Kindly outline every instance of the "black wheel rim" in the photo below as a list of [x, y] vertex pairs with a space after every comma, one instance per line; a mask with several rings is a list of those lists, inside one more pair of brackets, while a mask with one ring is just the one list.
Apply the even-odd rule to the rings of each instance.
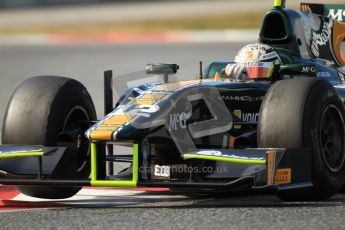
[[320, 124], [320, 136], [321, 152], [324, 162], [327, 167], [331, 172], [336, 173], [340, 171], [343, 167], [345, 159], [344, 148], [345, 131], [344, 124], [344, 119], [341, 112], [335, 105], [328, 105], [323, 111]]
[[77, 150], [77, 170], [78, 174], [82, 171], [83, 171], [88, 160], [90, 155], [89, 144], [84, 135], [86, 128], [80, 128], [80, 122], [83, 121], [87, 121], [89, 120], [89, 116], [86, 110], [80, 106], [75, 106], [77, 107], [72, 108], [68, 114], [67, 114], [63, 127], [63, 132], [70, 132], [74, 130], [78, 130], [78, 131], [73, 141], [73, 146], [74, 144]]

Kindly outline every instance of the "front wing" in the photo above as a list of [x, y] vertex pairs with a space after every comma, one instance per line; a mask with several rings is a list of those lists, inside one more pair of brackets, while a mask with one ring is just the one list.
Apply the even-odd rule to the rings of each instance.
[[[34, 166], [30, 166], [31, 168], [36, 166], [37, 177], [34, 179], [28, 179], [22, 174], [15, 177], [7, 177], [6, 169], [0, 168], [1, 171], [0, 184], [20, 185], [61, 186], [96, 186], [119, 187], [156, 187], [179, 188], [222, 189], [230, 189], [239, 187], [243, 185], [248, 185], [253, 189], [275, 189], [279, 190], [292, 189], [312, 186], [311, 177], [311, 151], [308, 149], [286, 149], [282, 148], [276, 149], [245, 149], [241, 150], [227, 149], [203, 149], [190, 153], [185, 153], [183, 156], [185, 160], [197, 160], [214, 161], [217, 165], [228, 168], [227, 173], [227, 179], [220, 181], [211, 176], [205, 181], [197, 181], [189, 180], [181, 181], [159, 180], [143, 180], [139, 168], [141, 167], [139, 162], [140, 152], [138, 144], [133, 144], [132, 169], [132, 178], [128, 180], [112, 179], [107, 178], [99, 174], [100, 171], [104, 171], [104, 158], [97, 147], [99, 143], [93, 142], [91, 145], [91, 178], [86, 180], [43, 179], [48, 177], [42, 177], [45, 162], [49, 162], [49, 159], [57, 159], [56, 155], [62, 155], [65, 148], [49, 148], [33, 146], [0, 146], [0, 164], [3, 159], [26, 158], [38, 159]], [[28, 166], [22, 165], [23, 169]], [[16, 174], [16, 172], [11, 172], [11, 174]]]

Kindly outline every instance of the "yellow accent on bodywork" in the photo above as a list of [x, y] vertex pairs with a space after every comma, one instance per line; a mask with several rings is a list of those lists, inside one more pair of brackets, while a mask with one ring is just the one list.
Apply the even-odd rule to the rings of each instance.
[[[235, 116], [239, 118], [240, 119], [241, 119], [242, 111], [240, 110], [234, 110], [233, 112]], [[242, 126], [240, 125], [234, 125], [234, 128], [237, 129], [241, 129]]]
[[4, 159], [20, 157], [40, 157], [44, 155], [44, 152], [15, 152], [13, 153], [6, 153], [0, 154], [0, 159]]
[[111, 140], [113, 132], [117, 131], [119, 128], [123, 127], [123, 125], [130, 122], [132, 118], [132, 116], [121, 114], [119, 115], [115, 115], [103, 121], [103, 123], [101, 124], [93, 130], [90, 134], [90, 138], [93, 140]]
[[93, 131], [101, 131], [99, 132], [104, 131], [102, 132], [110, 131], [112, 132], [116, 130], [121, 127], [123, 126], [121, 125], [101, 125], [103, 126], [99, 126]]
[[192, 154], [184, 154], [183, 157], [185, 159], [199, 159], [206, 160], [221, 161], [234, 163], [243, 164], [247, 164], [264, 165], [266, 161], [267, 160], [260, 160], [242, 159], [228, 157], [214, 156], [204, 155], [194, 154], [190, 153]]
[[139, 105], [152, 105], [161, 100], [166, 96], [168, 95], [166, 94], [146, 94], [136, 100], [136, 104]]
[[266, 181], [267, 179], [267, 185], [271, 185], [274, 184], [275, 170], [276, 152], [274, 151], [267, 151], [266, 156], [266, 168], [267, 172], [266, 177], [267, 175]]
[[131, 121], [132, 117], [128, 115], [122, 114], [120, 115], [115, 115], [106, 120], [104, 120], [103, 125], [116, 125], [120, 126], [126, 123], [129, 123]]
[[95, 142], [91, 143], [91, 183], [90, 181], [91, 186], [96, 186], [123, 187], [136, 187], [137, 185], [139, 174], [139, 149], [138, 144], [134, 144], [133, 147], [133, 155], [132, 170], [133, 176], [132, 174], [132, 179], [131, 181], [119, 180], [97, 180], [97, 146]]
[[97, 180], [97, 147], [96, 143], [93, 143], [92, 141], [91, 146], [91, 181]]
[[146, 94], [141, 97], [139, 98], [141, 99], [154, 100], [158, 100], [162, 98], [168, 94]]
[[103, 127], [97, 127], [96, 129], [91, 132], [90, 137], [93, 140], [110, 140], [112, 139], [112, 135], [114, 131], [114, 129], [109, 130], [111, 129], [104, 131], [99, 131], [99, 129], [103, 129]]
[[221, 78], [218, 72], [216, 72], [214, 78], [214, 80], [220, 80]]
[[140, 99], [136, 101], [136, 104], [139, 105], [152, 105], [156, 103], [156, 101], [146, 100], [140, 100]]
[[285, 7], [285, 0], [275, 0], [274, 3], [274, 7]]

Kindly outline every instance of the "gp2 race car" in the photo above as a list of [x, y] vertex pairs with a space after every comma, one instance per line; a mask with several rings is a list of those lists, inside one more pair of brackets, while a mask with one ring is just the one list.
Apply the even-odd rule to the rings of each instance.
[[[343, 42], [345, 38], [345, 25], [339, 21], [345, 5], [301, 4], [301, 11], [285, 8], [285, 1], [275, 0], [274, 8], [265, 15], [259, 38], [260, 42], [274, 48], [280, 56], [282, 64], [276, 71], [276, 76], [267, 80], [233, 80], [223, 76], [224, 70], [231, 62], [214, 62], [208, 65], [197, 80], [169, 82], [178, 69], [177, 64], [151, 64], [146, 66], [146, 74], [159, 82], [139, 83], [141, 79], [134, 79], [126, 82], [127, 89], [122, 93], [117, 103], [113, 106], [112, 71], [105, 71], [105, 117], [98, 122], [93, 102], [85, 87], [81, 83], [68, 78], [47, 76], [29, 78], [16, 89], [8, 105], [3, 125], [0, 153], [0, 184], [16, 185], [21, 192], [34, 197], [59, 199], [73, 196], [84, 186], [135, 187], [163, 187], [175, 189], [193, 189], [206, 192], [223, 191], [272, 190], [283, 200], [319, 200], [328, 198], [343, 190], [345, 179], [345, 60], [343, 50]], [[114, 172], [116, 162], [128, 162], [131, 166], [120, 172]], [[117, 145], [132, 149], [132, 154], [119, 154]]]

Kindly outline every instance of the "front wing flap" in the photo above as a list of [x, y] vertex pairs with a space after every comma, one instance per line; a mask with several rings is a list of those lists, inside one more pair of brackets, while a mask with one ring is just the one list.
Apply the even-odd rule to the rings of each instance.
[[66, 147], [47, 147], [43, 146], [9, 145], [0, 145], [0, 169], [3, 175], [34, 175], [41, 171], [40, 173], [43, 174], [49, 175], [53, 172], [66, 151]]
[[[221, 171], [226, 171], [227, 176], [231, 178], [235, 178], [253, 176], [255, 180], [252, 188], [264, 188], [268, 186], [274, 186], [279, 189], [287, 189], [302, 186], [307, 186], [311, 185], [310, 162], [310, 150], [306, 149], [286, 149], [282, 148], [274, 149], [256, 149], [243, 149], [239, 150], [231, 149], [204, 149], [191, 153], [187, 153], [183, 155], [184, 159], [190, 159], [209, 160], [217, 162], [217, 167], [223, 170], [216, 170], [218, 174]], [[217, 178], [215, 174], [208, 177], [211, 178]]]
[[59, 148], [55, 147], [33, 146], [25, 146], [5, 145], [1, 145], [0, 148], [0, 159], [4, 159], [20, 157], [38, 157], [50, 154], [56, 151]]

